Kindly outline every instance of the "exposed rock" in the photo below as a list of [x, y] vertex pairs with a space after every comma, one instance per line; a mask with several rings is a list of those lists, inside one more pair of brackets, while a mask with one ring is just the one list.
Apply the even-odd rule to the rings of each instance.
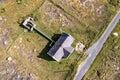
[[64, 16], [60, 13], [60, 15], [59, 13], [60, 17]]
[[1, 3], [3, 3], [7, 0], [0, 0]]
[[87, 10], [92, 10], [93, 9], [93, 5], [91, 1], [86, 1], [85, 0], [84, 5]]
[[86, 1], [87, 0], [77, 0], [81, 3], [82, 3]]
[[17, 80], [23, 80], [23, 78], [19, 75], [17, 75]]
[[16, 48], [18, 47], [14, 45], [14, 48]]
[[7, 28], [3, 30], [3, 34], [4, 36], [8, 36], [8, 35], [10, 31], [11, 30]]
[[32, 76], [32, 74], [30, 72], [29, 75], [28, 75], [26, 80], [31, 80]]
[[22, 43], [23, 39], [24, 38], [19, 38], [19, 43]]
[[36, 52], [38, 50], [34, 49], [33, 48], [33, 52]]
[[112, 76], [113, 79], [110, 80], [120, 80], [120, 73], [117, 73]]
[[63, 24], [62, 22], [62, 27], [65, 26], [64, 22]]
[[119, 68], [119, 67], [117, 67], [116, 69], [118, 72]]
[[0, 21], [4, 20], [3, 19], [0, 15]]
[[28, 30], [26, 29], [24, 29], [24, 32], [28, 32]]
[[82, 53], [83, 49], [84, 51], [85, 45], [80, 42], [76, 44], [75, 50], [77, 51], [81, 51]]
[[8, 61], [12, 61], [12, 57], [8, 57], [7, 59]]
[[119, 33], [115, 32], [112, 34], [117, 37], [119, 35], [117, 34]]
[[[51, 4], [45, 4], [46, 10], [44, 10], [42, 18], [43, 18], [42, 22], [46, 25], [47, 24], [50, 26], [64, 26], [68, 27], [69, 25], [69, 28], [74, 26], [73, 25], [73, 24], [69, 18], [70, 17], [68, 17], [62, 13], [62, 12], [59, 8], [55, 7]], [[53, 23], [57, 23], [57, 25], [55, 24]]]
[[5, 41], [3, 42], [5, 46], [6, 45], [8, 44], [8, 41]]
[[25, 4], [24, 2], [24, 5], [25, 7], [29, 7], [29, 4]]
[[116, 49], [117, 49], [120, 47], [118, 46], [113, 47]]
[[116, 65], [112, 65], [115, 67], [116, 67]]
[[104, 6], [102, 6], [104, 5], [100, 6], [96, 9], [96, 13], [100, 15], [103, 14], [104, 10]]

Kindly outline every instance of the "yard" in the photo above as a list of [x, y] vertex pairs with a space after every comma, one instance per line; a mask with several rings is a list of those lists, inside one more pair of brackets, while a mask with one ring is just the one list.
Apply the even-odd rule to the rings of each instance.
[[[86, 2], [86, 6], [82, 7], [82, 2], [80, 3], [81, 5], [80, 5], [75, 1], [77, 0], [64, 0], [66, 1], [60, 0], [58, 1], [56, 0], [13, 0], [9, 1], [5, 0], [1, 0], [0, 3], [0, 61], [1, 59], [0, 66], [0, 80], [9, 79], [22, 79], [43, 80], [58, 80], [71, 79], [67, 77], [69, 77], [74, 69], [76, 65], [78, 57], [83, 54], [79, 52], [75, 51], [72, 54], [68, 59], [64, 59], [60, 62], [59, 63], [55, 61], [50, 57], [46, 54], [49, 49], [49, 42], [40, 35], [35, 32], [34, 31], [30, 32], [26, 30], [22, 27], [20, 25], [23, 20], [30, 16], [34, 18], [34, 21], [37, 26], [36, 27], [47, 35], [55, 40], [57, 40], [57, 38], [62, 32], [66, 32], [70, 34], [75, 38], [75, 42], [73, 43], [73, 47], [75, 47], [77, 43], [82, 42], [86, 46], [85, 50], [86, 49], [99, 37], [97, 37], [106, 26], [112, 18], [114, 14], [117, 9], [106, 2], [107, 1]], [[8, 62], [8, 57], [12, 57], [12, 61]], [[96, 13], [97, 9], [101, 13]], [[80, 58], [80, 60], [78, 61], [80, 61], [84, 58]], [[90, 8], [86, 7], [89, 6]]]

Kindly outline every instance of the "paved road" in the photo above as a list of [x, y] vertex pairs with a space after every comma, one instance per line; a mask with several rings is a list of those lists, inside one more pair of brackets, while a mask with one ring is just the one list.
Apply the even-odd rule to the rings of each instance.
[[88, 49], [85, 53], [89, 56], [85, 59], [86, 60], [82, 62], [78, 67], [77, 73], [76, 74], [74, 78], [74, 80], [81, 80], [85, 74], [86, 73], [93, 62], [97, 55], [100, 51], [103, 45], [112, 31], [114, 29], [120, 18], [120, 11], [119, 11], [108, 26], [105, 31], [96, 43], [92, 44], [94, 45], [89, 48]]

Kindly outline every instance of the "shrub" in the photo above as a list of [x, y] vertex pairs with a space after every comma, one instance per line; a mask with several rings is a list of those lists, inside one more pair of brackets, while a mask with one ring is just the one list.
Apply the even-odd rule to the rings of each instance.
[[119, 5], [119, 0], [108, 0], [109, 4], [110, 4], [116, 7]]
[[5, 8], [1, 8], [0, 11], [0, 13], [4, 13], [5, 12]]
[[22, 4], [22, 0], [16, 0], [17, 4]]

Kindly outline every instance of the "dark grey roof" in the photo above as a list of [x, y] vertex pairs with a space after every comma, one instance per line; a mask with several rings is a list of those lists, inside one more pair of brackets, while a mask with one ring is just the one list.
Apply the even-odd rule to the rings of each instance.
[[75, 48], [71, 47], [72, 42], [73, 44], [74, 38], [72, 36], [65, 33], [62, 33], [60, 37], [49, 51], [47, 54], [51, 56], [51, 57], [57, 61], [60, 61], [62, 57], [67, 58], [70, 54], [71, 53], [72, 53], [74, 49]]

